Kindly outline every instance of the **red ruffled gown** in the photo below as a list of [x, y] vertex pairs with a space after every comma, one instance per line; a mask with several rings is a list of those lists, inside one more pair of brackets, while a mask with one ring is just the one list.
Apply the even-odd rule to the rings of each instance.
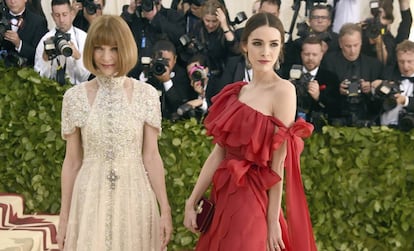
[[[225, 148], [226, 155], [214, 175], [211, 196], [216, 205], [214, 217], [208, 231], [201, 235], [196, 247], [196, 251], [266, 251], [267, 239], [267, 220], [266, 216], [268, 203], [267, 190], [282, 179], [270, 168], [272, 154], [286, 139], [287, 143], [287, 155], [285, 161], [286, 197], [287, 223], [281, 213], [280, 219], [286, 251], [316, 251], [316, 247], [300, 173], [300, 154], [303, 149], [303, 142], [301, 138], [310, 136], [314, 127], [300, 118], [289, 129], [279, 120], [271, 116], [264, 115], [238, 100], [238, 94], [246, 82], [237, 82], [225, 87], [218, 95], [213, 98], [213, 103], [205, 120], [205, 125], [209, 135], [214, 136], [214, 142]], [[276, 134], [275, 127], [279, 128]]]

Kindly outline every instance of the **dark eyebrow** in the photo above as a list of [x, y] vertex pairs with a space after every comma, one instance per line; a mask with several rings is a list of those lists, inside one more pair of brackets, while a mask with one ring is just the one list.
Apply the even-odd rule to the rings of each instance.
[[[259, 38], [253, 38], [252, 41], [259, 41], [263, 42], [263, 40]], [[274, 39], [276, 40], [272, 40], [269, 42], [280, 42], [280, 40], [278, 39]]]

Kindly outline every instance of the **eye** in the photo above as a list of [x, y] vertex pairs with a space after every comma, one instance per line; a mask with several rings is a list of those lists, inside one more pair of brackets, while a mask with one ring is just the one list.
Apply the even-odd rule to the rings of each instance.
[[111, 47], [111, 51], [114, 52], [118, 52], [118, 47]]
[[260, 46], [263, 44], [259, 41], [253, 41], [252, 44], [254, 46]]
[[280, 44], [276, 42], [272, 42], [274, 43], [271, 43], [271, 47], [278, 47], [279, 45]]

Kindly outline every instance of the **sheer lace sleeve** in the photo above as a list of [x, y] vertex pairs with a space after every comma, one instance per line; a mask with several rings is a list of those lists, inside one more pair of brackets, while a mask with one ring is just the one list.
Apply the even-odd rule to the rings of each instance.
[[86, 94], [82, 92], [83, 85], [78, 85], [73, 87], [66, 91], [63, 98], [61, 117], [61, 135], [63, 139], [66, 139], [66, 135], [73, 133], [77, 127], [81, 128], [84, 124], [86, 119], [88, 107], [87, 104], [87, 100], [85, 100], [86, 96], [81, 95]]

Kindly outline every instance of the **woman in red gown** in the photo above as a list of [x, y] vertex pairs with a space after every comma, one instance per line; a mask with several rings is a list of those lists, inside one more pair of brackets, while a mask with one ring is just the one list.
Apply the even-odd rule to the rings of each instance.
[[[279, 19], [268, 13], [260, 13], [251, 17], [246, 24], [241, 40], [241, 47], [254, 72], [251, 82], [237, 82], [227, 86], [214, 98], [205, 122], [208, 134], [213, 136], [215, 147], [205, 162], [193, 191], [186, 204], [184, 224], [192, 233], [197, 231], [195, 206], [212, 183], [211, 198], [215, 205], [215, 212], [211, 225], [207, 231], [201, 235], [196, 247], [196, 251], [269, 251], [278, 250], [301, 251], [315, 251], [316, 247], [300, 173], [300, 154], [303, 148], [303, 142], [301, 138], [310, 136], [314, 127], [300, 118], [295, 122], [296, 104], [296, 95], [294, 85], [278, 76], [273, 69], [282, 56], [284, 41], [283, 26]], [[286, 186], [286, 221], [284, 218], [281, 207], [284, 179]]]

